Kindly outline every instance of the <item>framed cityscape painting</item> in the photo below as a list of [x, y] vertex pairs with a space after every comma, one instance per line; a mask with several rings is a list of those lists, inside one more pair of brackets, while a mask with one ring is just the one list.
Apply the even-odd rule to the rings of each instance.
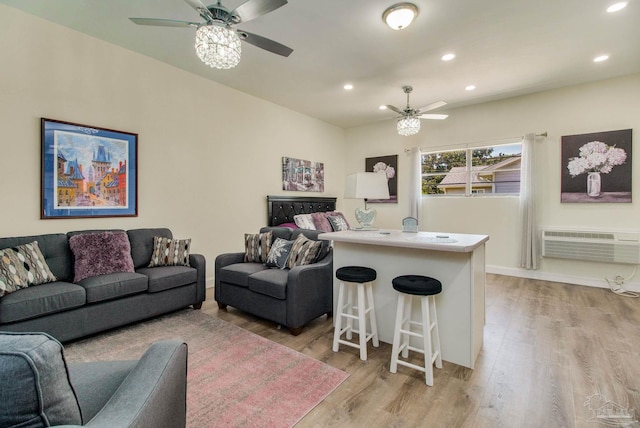
[[632, 129], [626, 129], [585, 134], [562, 136], [561, 203], [631, 203], [632, 197]]
[[41, 219], [66, 218], [137, 216], [137, 134], [41, 118], [41, 141], [42, 145], [41, 166]]

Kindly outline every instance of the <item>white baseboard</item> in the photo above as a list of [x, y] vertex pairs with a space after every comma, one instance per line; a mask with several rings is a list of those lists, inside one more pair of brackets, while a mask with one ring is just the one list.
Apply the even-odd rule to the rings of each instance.
[[[554, 273], [543, 272], [539, 271], [491, 265], [486, 265], [486, 272], [488, 273], [540, 280], [588, 286], [602, 288], [610, 288], [608, 283], [603, 277], [602, 279], [587, 277], [581, 277], [577, 276]], [[622, 287], [626, 290], [640, 292], [640, 282], [626, 282]]]

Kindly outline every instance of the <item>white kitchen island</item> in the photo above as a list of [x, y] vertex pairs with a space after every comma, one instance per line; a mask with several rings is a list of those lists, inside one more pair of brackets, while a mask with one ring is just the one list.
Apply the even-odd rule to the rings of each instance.
[[[485, 320], [485, 242], [490, 238], [486, 235], [479, 235], [423, 232], [413, 233], [395, 230], [363, 231], [351, 230], [319, 234], [320, 239], [333, 241], [334, 253], [334, 297], [337, 293], [339, 282], [335, 277], [335, 270], [341, 267], [354, 265], [370, 267], [377, 271], [377, 278], [373, 285], [373, 292], [376, 309], [379, 340], [392, 344], [397, 298], [397, 293], [392, 286], [392, 279], [397, 276], [410, 274], [430, 276], [441, 281], [443, 290], [436, 298], [442, 359], [466, 367], [473, 368], [483, 342], [483, 331]], [[418, 318], [419, 305], [415, 304], [413, 310]], [[336, 303], [334, 298], [334, 312]]]

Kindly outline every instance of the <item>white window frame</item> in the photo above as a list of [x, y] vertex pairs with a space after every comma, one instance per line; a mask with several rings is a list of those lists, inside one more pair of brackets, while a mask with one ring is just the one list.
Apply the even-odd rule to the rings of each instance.
[[[513, 139], [508, 142], [491, 142], [475, 145], [467, 145], [463, 147], [456, 148], [450, 147], [439, 150], [423, 151], [421, 155], [421, 165], [423, 165], [423, 156], [440, 153], [461, 151], [465, 152], [466, 170], [467, 177], [465, 181], [464, 193], [446, 194], [428, 194], [422, 193], [422, 197], [435, 197], [439, 198], [446, 197], [519, 197], [520, 192], [504, 193], [495, 193], [495, 180], [491, 184], [491, 191], [488, 192], [484, 189], [473, 189], [473, 151], [475, 150], [520, 144], [522, 148], [523, 138]], [[425, 177], [434, 176], [445, 175], [449, 172], [431, 172], [429, 173], [422, 173], [420, 187], [422, 189], [422, 181]], [[507, 168], [499, 170], [503, 172], [521, 171], [521, 167], [517, 168]], [[520, 152], [522, 157], [522, 150]]]

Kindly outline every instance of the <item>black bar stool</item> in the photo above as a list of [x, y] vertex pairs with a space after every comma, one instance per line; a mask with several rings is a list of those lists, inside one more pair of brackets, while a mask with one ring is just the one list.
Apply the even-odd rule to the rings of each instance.
[[[417, 275], [406, 275], [397, 277], [392, 280], [393, 288], [399, 292], [392, 351], [390, 371], [396, 374], [398, 364], [424, 372], [427, 385], [433, 386], [433, 367], [434, 361], [437, 368], [442, 368], [442, 363], [435, 300], [434, 296], [443, 291], [441, 282], [433, 278]], [[421, 321], [415, 321], [411, 320], [411, 305], [413, 296], [419, 296], [421, 304]], [[424, 367], [413, 364], [399, 358], [401, 353], [402, 358], [408, 358], [409, 350], [424, 354]], [[423, 348], [417, 348], [410, 345], [410, 337], [422, 338]], [[412, 331], [411, 326], [421, 326], [420, 331]]]
[[[338, 352], [340, 343], [359, 349], [361, 360], [367, 360], [367, 342], [371, 339], [374, 347], [379, 346], [375, 309], [372, 291], [372, 283], [377, 277], [376, 271], [370, 268], [358, 266], [348, 266], [337, 269], [336, 276], [340, 281], [338, 296], [337, 311], [335, 318], [335, 324], [333, 344], [333, 351]], [[359, 335], [359, 343], [351, 342], [353, 331]], [[353, 294], [353, 287], [357, 288], [357, 301], [354, 306]], [[367, 314], [370, 322], [370, 333], [367, 333]], [[357, 330], [352, 327], [355, 320], [358, 325]], [[346, 325], [343, 329], [343, 317], [346, 321]], [[346, 332], [346, 340], [340, 338]], [[345, 290], [347, 295], [345, 300]]]

